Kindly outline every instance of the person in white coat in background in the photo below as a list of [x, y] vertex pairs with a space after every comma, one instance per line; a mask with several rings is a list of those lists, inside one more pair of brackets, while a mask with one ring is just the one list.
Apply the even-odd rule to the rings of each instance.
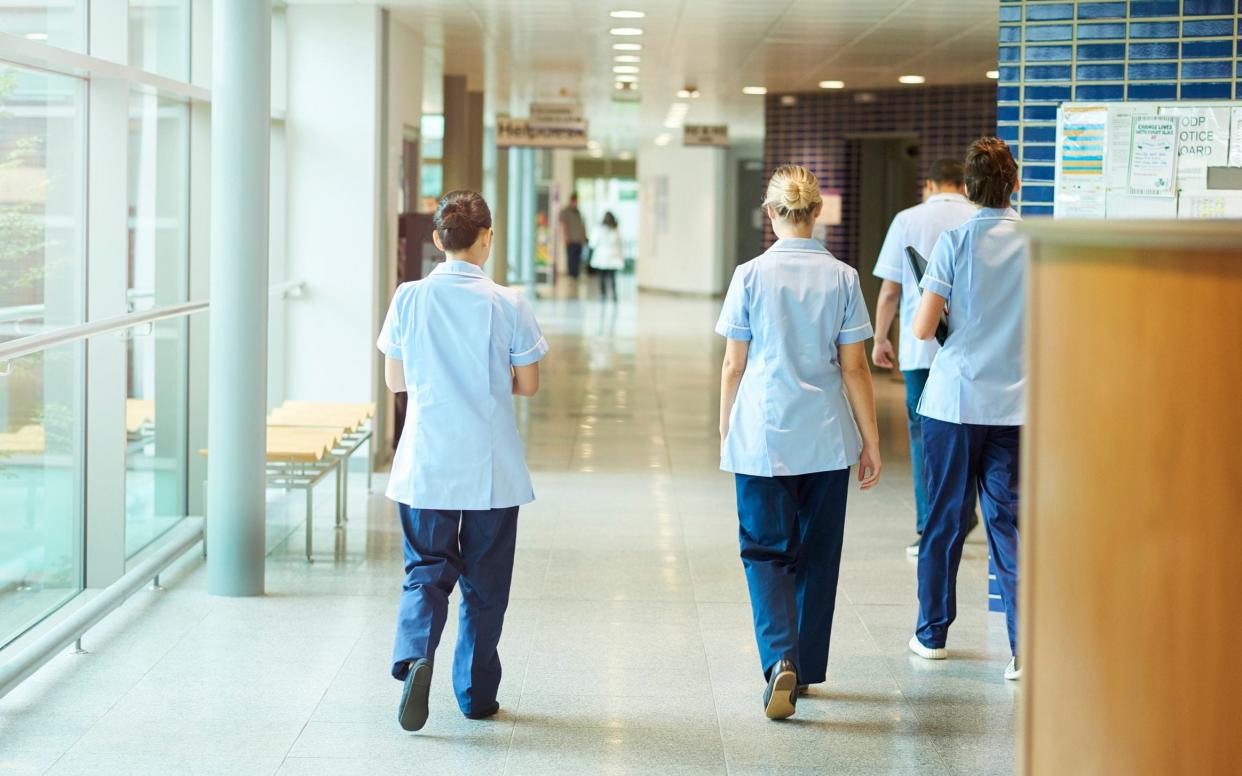
[[616, 218], [612, 212], [606, 212], [602, 222], [602, 228], [592, 247], [589, 265], [599, 274], [601, 299], [607, 300], [611, 296], [612, 300], [617, 301], [616, 273], [623, 268], [625, 263], [623, 246]]

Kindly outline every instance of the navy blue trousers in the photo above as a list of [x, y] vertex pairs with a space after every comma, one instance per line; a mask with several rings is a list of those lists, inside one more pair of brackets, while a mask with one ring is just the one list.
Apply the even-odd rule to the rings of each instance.
[[916, 509], [916, 532], [921, 535], [927, 522], [928, 508], [927, 504], [926, 481], [922, 471], [924, 458], [923, 449], [921, 416], [917, 415], [917, 408], [930, 373], [929, 369], [902, 370], [906, 394], [906, 404], [910, 445], [911, 463]]
[[497, 649], [509, 598], [514, 562], [518, 507], [480, 511], [414, 509], [404, 504], [398, 504], [403, 532], [406, 577], [400, 602], [393, 656], [392, 676], [404, 681], [410, 661], [422, 658], [433, 660], [447, 617], [449, 596], [459, 582], [462, 596], [452, 678], [458, 703], [463, 713], [485, 709], [495, 700], [501, 677], [501, 664]]
[[983, 511], [990, 552], [993, 557], [1005, 609], [1011, 652], [1017, 654], [1018, 502], [1020, 427], [950, 423], [923, 417], [924, 466], [930, 515], [921, 539], [918, 566], [918, 593], [920, 609], [916, 634], [925, 647], [944, 648], [949, 628], [956, 618], [956, 584], [964, 543], [974, 520], [974, 506], [977, 495]]
[[796, 665], [800, 684], [815, 684], [825, 681], [840, 565], [850, 469], [793, 476], [769, 477], [735, 475], [741, 557], [748, 585], [758, 648], [765, 677], [778, 660], [787, 659]]

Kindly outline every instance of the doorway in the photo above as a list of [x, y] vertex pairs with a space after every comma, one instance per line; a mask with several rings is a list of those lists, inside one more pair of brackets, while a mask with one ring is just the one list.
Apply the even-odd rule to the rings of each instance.
[[860, 287], [864, 294], [873, 323], [881, 280], [873, 275], [874, 265], [893, 218], [898, 212], [919, 203], [920, 165], [920, 144], [917, 136], [866, 136], [850, 139], [851, 155], [857, 160], [858, 226], [855, 257], [860, 275]]

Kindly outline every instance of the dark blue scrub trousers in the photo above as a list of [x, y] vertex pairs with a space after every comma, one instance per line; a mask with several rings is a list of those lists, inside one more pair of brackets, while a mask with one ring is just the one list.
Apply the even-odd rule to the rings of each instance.
[[756, 637], [764, 676], [783, 658], [795, 663], [800, 684], [816, 684], [825, 681], [839, 572], [850, 469], [793, 476], [763, 477], [735, 474], [741, 555], [750, 595]]
[[487, 709], [495, 701], [501, 677], [501, 664], [497, 648], [510, 595], [515, 549], [518, 507], [478, 511], [416, 509], [398, 503], [404, 536], [405, 578], [399, 609], [392, 670], [392, 676], [403, 681], [408, 673], [408, 662], [422, 658], [433, 660], [447, 617], [449, 597], [455, 585], [460, 582], [462, 597], [452, 679], [459, 706], [464, 714]]
[[965, 540], [973, 521], [976, 495], [980, 498], [990, 549], [995, 565], [1005, 611], [1011, 652], [1016, 655], [1017, 643], [1018, 506], [1020, 427], [956, 424], [923, 417], [924, 469], [930, 509], [929, 519], [921, 538], [917, 576], [920, 609], [916, 634], [922, 644], [931, 648], [944, 648], [949, 628], [956, 618], [956, 580]]
[[921, 417], [917, 412], [918, 405], [930, 373], [930, 369], [902, 370], [904, 379], [912, 471], [916, 508], [916, 531], [921, 535], [927, 522], [928, 516], [927, 491], [923, 471], [923, 446]]

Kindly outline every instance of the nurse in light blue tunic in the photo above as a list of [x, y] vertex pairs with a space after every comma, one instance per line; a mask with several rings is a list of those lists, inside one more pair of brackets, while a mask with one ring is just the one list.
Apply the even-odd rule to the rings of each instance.
[[529, 304], [520, 294], [496, 284], [482, 271], [492, 245], [491, 212], [478, 193], [460, 191], [444, 195], [436, 214], [434, 241], [448, 256], [427, 278], [398, 287], [377, 343], [386, 358], [386, 380], [393, 392], [408, 392], [408, 408], [386, 495], [398, 503], [403, 530], [406, 577], [400, 604], [391, 673], [405, 682], [397, 717], [405, 730], [420, 730], [428, 715], [428, 695], [435, 653], [447, 616], [449, 596], [459, 582], [461, 590], [458, 639], [453, 664], [453, 683], [461, 712], [473, 720], [496, 714], [501, 665], [497, 649], [512, 580], [518, 508], [535, 499], [513, 413], [513, 396], [533, 396], [539, 385], [538, 361], [549, 351]]
[[948, 631], [956, 616], [956, 577], [978, 494], [1005, 612], [1012, 659], [1004, 675], [1008, 680], [1020, 677], [1017, 649], [1018, 501], [1021, 426], [1025, 423], [1023, 352], [1023, 316], [1028, 243], [1017, 230], [1020, 218], [1008, 204], [1018, 185], [1018, 168], [1006, 143], [996, 138], [982, 138], [970, 148], [966, 161], [967, 194], [982, 209], [967, 223], [942, 235], [933, 250], [921, 285], [923, 292], [913, 326], [915, 337], [930, 339], [947, 304], [949, 336], [935, 358], [918, 410], [922, 419], [929, 518], [920, 542], [918, 569], [919, 615], [916, 630], [908, 645], [915, 654], [928, 659], [945, 659]]
[[858, 463], [861, 488], [869, 489], [877, 483], [881, 464], [870, 372], [864, 346], [872, 331], [856, 270], [839, 261], [810, 236], [822, 204], [818, 182], [807, 169], [787, 166], [776, 171], [769, 185], [765, 206], [779, 240], [765, 254], [737, 268], [716, 329], [727, 341], [722, 376], [721, 430], [722, 444], [721, 469], [735, 474], [741, 556], [747, 580], [761, 664], [767, 684], [762, 700], [767, 717], [780, 720], [793, 715], [800, 689], [825, 681], [841, 554], [850, 467]]

